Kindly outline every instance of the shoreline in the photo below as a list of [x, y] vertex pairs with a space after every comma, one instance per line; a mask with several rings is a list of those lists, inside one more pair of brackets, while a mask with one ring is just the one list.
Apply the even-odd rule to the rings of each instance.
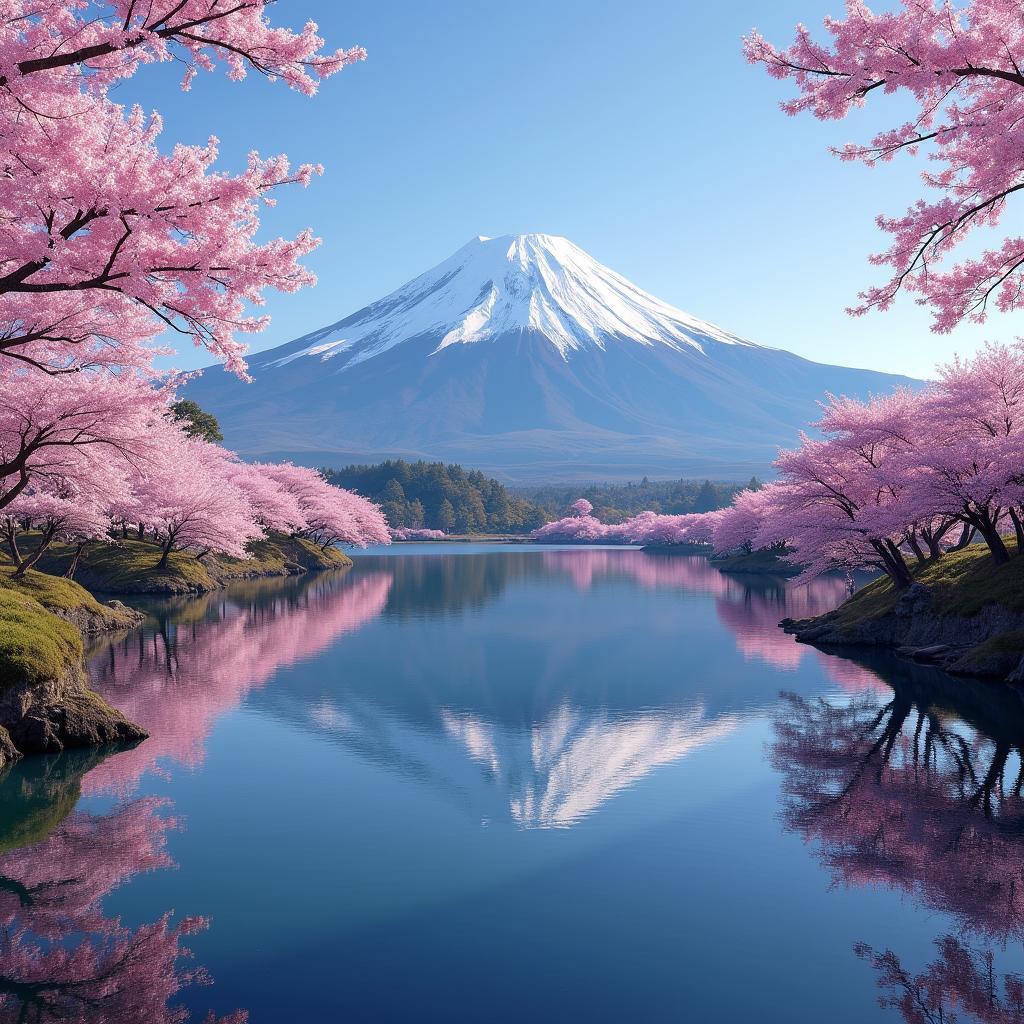
[[835, 610], [809, 619], [783, 619], [779, 625], [799, 642], [830, 649], [854, 648], [886, 650], [916, 662], [936, 666], [954, 675], [1019, 683], [1024, 682], [1024, 559], [1016, 555], [1006, 565], [993, 566], [986, 550], [974, 547], [916, 567], [915, 582], [898, 594], [885, 576], [861, 588]]

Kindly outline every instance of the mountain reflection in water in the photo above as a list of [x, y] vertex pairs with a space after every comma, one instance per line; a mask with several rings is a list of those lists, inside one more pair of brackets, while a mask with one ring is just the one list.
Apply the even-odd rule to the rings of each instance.
[[[774, 578], [724, 576], [702, 558], [577, 548], [363, 555], [349, 573], [241, 583], [204, 598], [149, 601], [143, 627], [97, 643], [88, 654], [94, 686], [152, 733], [137, 747], [28, 759], [0, 779], [0, 1021], [170, 1021], [243, 1020], [246, 1005], [257, 1023], [289, 1019], [416, 1019], [422, 1007], [446, 1007], [454, 1021], [489, 1016], [483, 1000], [507, 982], [495, 1020], [542, 1019], [549, 992], [561, 998], [559, 1019], [748, 1021], [769, 1001], [795, 1021], [1024, 1024], [1024, 703], [1018, 690], [971, 684], [882, 655], [820, 653], [778, 630], [779, 618], [824, 612], [845, 596], [841, 579], [798, 588]], [[738, 964], [756, 973], [756, 984], [728, 987]], [[477, 1003], [451, 997], [471, 978]], [[344, 985], [321, 984], [343, 962]], [[845, 904], [836, 887], [866, 894]]]
[[[845, 593], [843, 581], [829, 578], [798, 588], [768, 577], [742, 579], [721, 574], [703, 558], [658, 555], [636, 550], [575, 549], [562, 551], [509, 551], [498, 554], [361, 558], [358, 571], [300, 580], [248, 582], [200, 598], [153, 602], [146, 625], [123, 638], [97, 645], [88, 662], [96, 690], [151, 732], [151, 740], [95, 769], [85, 782], [86, 791], [130, 792], [145, 771], [175, 765], [199, 768], [215, 718], [238, 705], [279, 670], [320, 654], [343, 635], [378, 619], [405, 621], [471, 614], [515, 588], [555, 576], [580, 591], [624, 580], [654, 590], [713, 595], [718, 619], [731, 632], [743, 657], [794, 670], [805, 657], [820, 658], [844, 685], [870, 685], [874, 677], [864, 670], [796, 643], [776, 626], [784, 615], [811, 615], [834, 606]], [[743, 713], [740, 707], [710, 709], [705, 701], [689, 699], [682, 704], [659, 690], [645, 706], [636, 708], [630, 691], [612, 708], [577, 685], [559, 692], [545, 684], [542, 703], [527, 690], [530, 708], [518, 708], [511, 721], [486, 706], [487, 679], [474, 679], [480, 691], [445, 692], [436, 679], [422, 677], [414, 659], [402, 668], [405, 686], [420, 688], [413, 701], [362, 673], [327, 679], [319, 692], [298, 692], [282, 686], [262, 699], [278, 716], [336, 738], [378, 762], [456, 792], [476, 791], [482, 817], [504, 817], [521, 827], [564, 827], [578, 822], [646, 774], [732, 732]], [[470, 646], [454, 654], [452, 672], [472, 658]], [[494, 790], [504, 793], [500, 806], [493, 805]], [[452, 743], [464, 756], [452, 762]], [[491, 794], [480, 791], [481, 772]]]

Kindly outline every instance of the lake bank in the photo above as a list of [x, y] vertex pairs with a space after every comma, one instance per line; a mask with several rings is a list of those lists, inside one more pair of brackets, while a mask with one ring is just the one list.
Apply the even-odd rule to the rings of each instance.
[[[107, 543], [96, 542], [81, 553], [74, 576], [88, 591], [108, 594], [196, 594], [217, 590], [232, 580], [294, 575], [350, 567], [352, 560], [337, 547], [324, 548], [307, 539], [274, 533], [249, 545], [250, 557], [243, 559], [211, 554], [201, 559], [189, 552], [172, 550], [161, 567], [161, 547], [152, 541], [126, 537]], [[76, 551], [70, 545], [54, 544], [38, 562], [39, 570], [60, 577], [67, 571]], [[30, 541], [25, 548], [32, 551]]]
[[27, 754], [50, 753], [73, 747], [141, 740], [148, 734], [89, 689], [83, 667], [83, 637], [108, 632], [124, 632], [140, 624], [144, 616], [118, 603], [103, 605], [78, 584], [31, 570], [22, 578], [15, 578], [10, 569], [0, 569], [0, 770]]
[[1024, 559], [1014, 557], [1001, 567], [993, 564], [986, 547], [976, 545], [958, 552], [951, 552], [914, 569], [914, 582], [900, 593], [885, 576], [865, 586], [836, 609], [818, 617], [782, 620], [782, 627], [800, 642], [822, 647], [871, 647], [891, 649], [906, 657], [940, 666], [952, 674], [1024, 683]]
[[[50, 753], [68, 748], [138, 741], [148, 735], [88, 688], [83, 668], [83, 639], [106, 633], [122, 633], [137, 627], [145, 616], [115, 599], [103, 604], [91, 592], [127, 595], [198, 595], [215, 591], [236, 580], [291, 576], [352, 567], [351, 559], [337, 548], [323, 548], [302, 538], [273, 535], [250, 546], [251, 557], [246, 560], [214, 556], [201, 560], [186, 552], [172, 551], [163, 567], [159, 567], [161, 551], [155, 543], [130, 538], [77, 551], [70, 545], [54, 544], [32, 569], [17, 577], [7, 556], [0, 557], [0, 770], [28, 754]], [[62, 576], [72, 565], [81, 582]], [[32, 552], [32, 537], [22, 542], [25, 553]]]

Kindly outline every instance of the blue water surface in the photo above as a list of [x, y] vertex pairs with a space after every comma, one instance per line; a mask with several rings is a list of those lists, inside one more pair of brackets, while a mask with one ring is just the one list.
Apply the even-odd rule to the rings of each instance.
[[93, 686], [152, 735], [137, 747], [25, 759], [0, 785], [0, 1021], [203, 1019], [246, 1011], [253, 1024], [293, 1021], [610, 1021], [825, 1022], [1013, 1020], [1024, 895], [1019, 696], [876, 655], [823, 653], [795, 643], [776, 623], [833, 608], [846, 594], [838, 578], [796, 588], [777, 578], [725, 576], [702, 558], [620, 549], [425, 544], [359, 554], [350, 572], [242, 583], [200, 598], [147, 601], [147, 623], [128, 635], [100, 640], [88, 655]]

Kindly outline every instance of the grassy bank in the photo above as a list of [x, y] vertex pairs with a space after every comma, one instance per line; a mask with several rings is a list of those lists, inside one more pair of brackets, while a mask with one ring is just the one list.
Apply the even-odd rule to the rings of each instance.
[[[1024, 613], [1024, 558], [1013, 557], [1006, 565], [994, 566], [986, 546], [973, 545], [961, 551], [946, 554], [936, 561], [912, 567], [913, 580], [928, 588], [931, 594], [933, 611], [938, 615], [975, 616], [987, 606], [998, 605], [1011, 611]], [[834, 623], [841, 628], [851, 629], [888, 615], [894, 611], [899, 595], [888, 576], [883, 576], [860, 589], [832, 614]], [[1016, 555], [1016, 545], [1008, 539], [1007, 545], [1012, 554]]]
[[49, 679], [62, 678], [82, 661], [82, 636], [73, 624], [48, 610], [36, 599], [6, 585], [0, 579], [0, 689], [24, 682], [34, 685]]
[[776, 553], [765, 549], [760, 549], [752, 552], [721, 557], [711, 557], [711, 564], [720, 571], [726, 573], [744, 573], [790, 577], [800, 575], [801, 567], [785, 560]]
[[880, 577], [859, 590], [838, 608], [814, 619], [784, 620], [783, 627], [802, 641], [819, 645], [857, 645], [889, 648], [905, 656], [940, 666], [953, 673], [1024, 682], [1024, 557], [1017, 557], [1015, 545], [1007, 543], [1013, 557], [1006, 565], [995, 566], [986, 547], [979, 544], [911, 568], [914, 586], [898, 592], [888, 577]]
[[[91, 591], [106, 593], [158, 593], [181, 594], [211, 591], [234, 579], [294, 575], [309, 571], [348, 567], [352, 561], [337, 548], [322, 549], [312, 541], [275, 534], [250, 545], [251, 556], [246, 559], [209, 555], [200, 560], [188, 552], [172, 551], [165, 566], [158, 568], [161, 557], [160, 547], [151, 541], [128, 538], [111, 543], [94, 543], [82, 553], [75, 578]], [[73, 550], [69, 545], [54, 544], [37, 565], [44, 572], [56, 576], [65, 572], [73, 556]], [[31, 550], [31, 537], [22, 546], [24, 550]]]
[[31, 570], [23, 578], [15, 578], [10, 563], [0, 559], [0, 686], [24, 681], [30, 684], [64, 677], [70, 669], [80, 664], [82, 653], [82, 633], [103, 632], [132, 627], [139, 621], [139, 616], [122, 606], [102, 604], [78, 583]]

